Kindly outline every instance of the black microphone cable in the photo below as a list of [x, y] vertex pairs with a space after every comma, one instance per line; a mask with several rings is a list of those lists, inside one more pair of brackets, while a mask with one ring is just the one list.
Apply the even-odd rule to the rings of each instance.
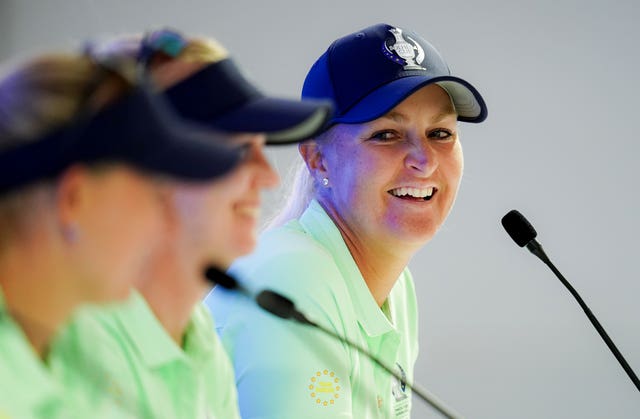
[[571, 285], [564, 277], [547, 256], [542, 247], [536, 240], [537, 233], [533, 227], [519, 211], [515, 210], [511, 210], [502, 218], [501, 222], [503, 226], [512, 239], [521, 247], [526, 247], [549, 267], [560, 281], [566, 287], [576, 300], [613, 354], [638, 390], [640, 392], [640, 381], [630, 366], [615, 345], [597, 319], [575, 289]]
[[406, 386], [419, 398], [439, 412], [442, 416], [452, 419], [462, 419], [462, 416], [448, 407], [434, 395], [421, 388], [415, 383], [408, 383], [395, 371], [372, 354], [367, 349], [323, 326], [311, 320], [295, 307], [294, 303], [288, 298], [272, 290], [262, 290], [255, 295], [240, 284], [236, 279], [214, 267], [208, 267], [205, 271], [205, 276], [209, 281], [226, 289], [235, 291], [256, 302], [259, 307], [268, 312], [283, 319], [292, 320], [301, 324], [313, 327], [338, 340], [345, 343], [371, 360], [400, 382], [405, 382]]

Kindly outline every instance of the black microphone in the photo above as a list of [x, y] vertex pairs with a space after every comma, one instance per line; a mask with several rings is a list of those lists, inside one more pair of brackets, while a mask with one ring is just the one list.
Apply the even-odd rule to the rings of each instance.
[[[256, 302], [259, 307], [268, 312], [283, 319], [292, 320], [302, 324], [316, 328], [353, 348], [371, 360], [400, 382], [404, 382], [403, 378], [391, 368], [385, 364], [363, 347], [309, 319], [295, 307], [293, 301], [283, 295], [271, 290], [262, 290], [255, 296], [234, 278], [214, 267], [210, 267], [205, 270], [205, 277], [211, 282], [221, 286], [226, 289], [236, 291]], [[405, 382], [406, 386], [417, 396], [445, 417], [452, 419], [463, 418], [447, 406], [435, 396], [422, 389], [415, 383]]]
[[547, 256], [541, 246], [535, 239], [537, 235], [536, 231], [523, 215], [516, 210], [511, 210], [501, 220], [503, 226], [512, 239], [521, 247], [526, 246], [530, 251], [544, 262], [554, 273], [557, 277], [575, 298], [593, 325], [614, 355], [631, 380], [640, 392], [640, 381], [621, 353], [619, 351], [597, 319], [580, 296], [554, 265]]
[[233, 290], [238, 290], [242, 288], [242, 285], [234, 278], [218, 268], [212, 265], [209, 266], [204, 269], [204, 278], [212, 285], [219, 285], [226, 289]]

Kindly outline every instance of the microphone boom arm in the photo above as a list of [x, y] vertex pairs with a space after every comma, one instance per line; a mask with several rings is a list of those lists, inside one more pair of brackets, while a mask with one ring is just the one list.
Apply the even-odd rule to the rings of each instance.
[[634, 372], [608, 335], [597, 319], [577, 292], [565, 278], [550, 260], [545, 253], [541, 245], [536, 241], [537, 233], [533, 227], [525, 217], [518, 210], [511, 210], [502, 218], [501, 222], [506, 231], [509, 235], [516, 243], [520, 248], [524, 246], [547, 265], [561, 282], [566, 287], [576, 300], [587, 316], [590, 321], [636, 387], [640, 392], [640, 382]]
[[[276, 292], [269, 290], [264, 290], [255, 295], [234, 278], [223, 271], [213, 266], [208, 266], [202, 274], [213, 285], [219, 285], [226, 289], [235, 291], [254, 302], [265, 311], [284, 319], [289, 319], [302, 324], [313, 327], [357, 350], [375, 363], [400, 382], [404, 381], [398, 373], [378, 359], [366, 349], [345, 337], [341, 336], [333, 331], [307, 318], [301, 311], [297, 310], [293, 302], [288, 298]], [[445, 417], [451, 419], [462, 419], [462, 416], [455, 412], [436, 397], [425, 390], [420, 388], [414, 383], [405, 382], [405, 385], [410, 388], [415, 395], [432, 407]]]
[[578, 293], [555, 266], [547, 256], [539, 243], [534, 238], [526, 245], [529, 250], [546, 264], [552, 271], [560, 281], [569, 291], [576, 300], [592, 324], [611, 351], [626, 373], [638, 390], [640, 392], [640, 381], [624, 357], [617, 348], [593, 313]]
[[[256, 301], [261, 308], [275, 315], [284, 319], [289, 319], [302, 324], [313, 327], [338, 340], [345, 343], [365, 356], [398, 380], [399, 382], [403, 381], [399, 374], [368, 351], [367, 349], [345, 337], [307, 318], [303, 313], [296, 309], [292, 301], [280, 294], [270, 290], [263, 290], [256, 297]], [[405, 382], [406, 386], [418, 397], [436, 410], [445, 417], [451, 419], [461, 419], [462, 417], [447, 406], [435, 396], [427, 391], [421, 388], [415, 383]]]

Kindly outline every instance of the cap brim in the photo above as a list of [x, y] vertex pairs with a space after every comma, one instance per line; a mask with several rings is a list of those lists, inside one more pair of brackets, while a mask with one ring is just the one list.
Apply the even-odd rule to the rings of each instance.
[[137, 150], [142, 152], [140, 156], [135, 152], [131, 154], [131, 162], [147, 169], [164, 173], [171, 176], [187, 180], [209, 180], [223, 175], [232, 170], [242, 157], [243, 152], [241, 148], [230, 143], [227, 136], [207, 129], [198, 124], [186, 121], [172, 113], [162, 97], [154, 96], [143, 90], [138, 94], [145, 106], [137, 106], [131, 111], [145, 117], [135, 122], [143, 124], [147, 132], [140, 132], [140, 137], [146, 134], [152, 138], [153, 143], [144, 145], [146, 141], [142, 140], [141, 145]]
[[387, 113], [406, 98], [424, 86], [435, 83], [442, 87], [450, 96], [457, 112], [459, 121], [477, 123], [484, 121], [487, 116], [487, 107], [480, 93], [469, 83], [462, 79], [451, 76], [445, 76], [430, 78], [422, 76], [407, 76], [393, 81], [377, 89], [359, 101], [343, 115], [333, 118], [331, 123], [360, 123], [370, 121], [380, 117]]
[[85, 141], [79, 141], [76, 147], [76, 158], [80, 161], [111, 160], [127, 162], [134, 166], [180, 179], [189, 180], [210, 180], [225, 174], [239, 162], [243, 153], [240, 147], [232, 145], [225, 136], [179, 118], [172, 112], [162, 96], [154, 95], [146, 88], [138, 88], [125, 98], [96, 115], [85, 129]]
[[309, 100], [290, 100], [265, 96], [254, 85], [244, 78], [240, 70], [230, 58], [206, 66], [199, 71], [166, 90], [166, 95], [170, 102], [180, 115], [186, 119], [211, 127], [220, 131], [236, 133], [266, 133], [268, 144], [283, 144], [299, 142], [312, 137], [324, 129], [333, 111], [333, 107], [331, 101]]
[[175, 136], [175, 141], [169, 141], [159, 145], [152, 150], [146, 152], [144, 156], [132, 162], [134, 164], [151, 171], [165, 174], [178, 179], [194, 181], [204, 181], [211, 180], [224, 175], [233, 170], [240, 161], [243, 153], [241, 148], [237, 147], [232, 148], [226, 136], [210, 131], [203, 131], [192, 128], [186, 129], [183, 125], [180, 133], [175, 130], [179, 137]]
[[184, 180], [197, 181], [212, 180], [229, 172], [240, 162], [244, 153], [242, 148], [231, 144], [224, 136], [198, 126], [187, 124], [169, 112], [161, 97], [154, 95], [144, 88], [138, 88], [94, 115], [82, 113], [72, 122], [30, 142], [0, 152], [0, 194], [38, 180], [55, 177], [67, 167], [75, 163], [122, 162], [137, 168]]
[[230, 111], [212, 121], [210, 125], [222, 131], [233, 132], [244, 132], [265, 133], [267, 138], [267, 144], [285, 144], [296, 143], [310, 138], [323, 131], [332, 114], [332, 106], [329, 101], [309, 100], [298, 101], [271, 97], [257, 97], [240, 107]]

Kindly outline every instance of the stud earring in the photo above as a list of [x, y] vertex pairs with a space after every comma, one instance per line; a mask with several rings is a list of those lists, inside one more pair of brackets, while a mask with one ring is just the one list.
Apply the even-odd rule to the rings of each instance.
[[65, 241], [70, 244], [73, 244], [77, 242], [80, 236], [80, 230], [78, 225], [74, 222], [69, 224], [62, 227], [62, 234]]
[[324, 187], [328, 187], [329, 183], [329, 179], [326, 177], [325, 176], [322, 180], [322, 184]]

